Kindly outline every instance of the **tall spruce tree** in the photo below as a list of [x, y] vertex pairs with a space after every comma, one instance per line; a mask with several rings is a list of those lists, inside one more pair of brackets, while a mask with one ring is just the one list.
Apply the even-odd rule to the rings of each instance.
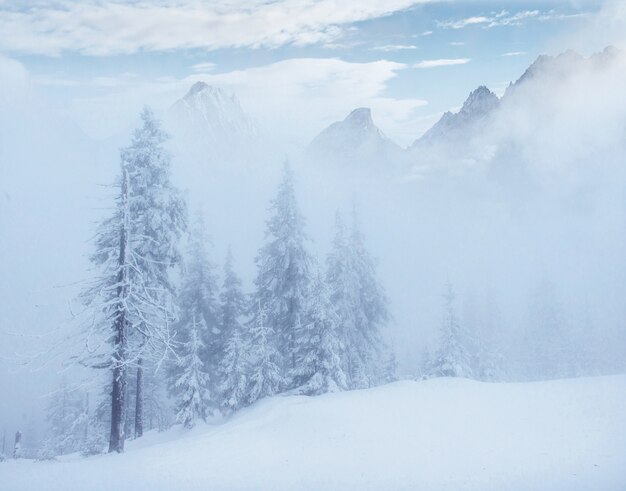
[[250, 348], [249, 355], [248, 373], [247, 378], [249, 382], [247, 390], [247, 403], [251, 404], [262, 398], [274, 395], [280, 392], [285, 385], [284, 377], [281, 373], [279, 362], [280, 356], [276, 346], [276, 333], [269, 323], [270, 319], [269, 310], [259, 301], [248, 327]]
[[385, 343], [382, 334], [382, 330], [389, 320], [388, 301], [383, 287], [379, 280], [376, 268], [376, 262], [367, 249], [362, 231], [356, 206], [354, 204], [352, 212], [352, 220], [349, 243], [353, 264], [353, 273], [358, 286], [356, 298], [356, 313], [355, 318], [357, 322], [352, 344], [358, 353], [363, 372], [354, 374], [354, 380], [359, 387], [365, 387], [375, 385], [383, 381], [385, 368], [385, 358], [388, 354], [388, 348]]
[[64, 379], [59, 389], [51, 397], [46, 409], [46, 416], [47, 428], [42, 447], [37, 455], [40, 460], [47, 460], [57, 456], [74, 452], [79, 450], [89, 423], [84, 394], [77, 390], [71, 390]]
[[472, 343], [467, 332], [460, 323], [456, 311], [454, 290], [452, 284], [448, 282], [444, 295], [443, 317], [439, 333], [438, 348], [432, 355], [428, 363], [427, 372], [428, 376], [459, 377], [471, 378], [473, 374], [472, 369], [472, 363], [470, 347]]
[[304, 231], [304, 219], [298, 208], [295, 195], [293, 174], [289, 164], [285, 162], [282, 179], [276, 197], [271, 201], [270, 208], [272, 215], [267, 222], [266, 243], [261, 249], [256, 259], [258, 271], [255, 282], [256, 290], [253, 296], [253, 308], [261, 305], [266, 313], [268, 326], [274, 331], [278, 352], [283, 356], [279, 363], [281, 368], [282, 376], [287, 386], [291, 385], [290, 379], [296, 367], [298, 343], [297, 336], [303, 321], [305, 313], [310, 280], [309, 272], [311, 259], [306, 247], [307, 237]]
[[[201, 357], [208, 373], [215, 374], [222, 354], [223, 342], [220, 329], [218, 296], [218, 281], [214, 266], [209, 258], [208, 247], [208, 240], [202, 215], [198, 213], [191, 228], [188, 238], [188, 244], [178, 302], [180, 313], [177, 325], [177, 341], [186, 342], [189, 337], [189, 331], [193, 326], [195, 320], [204, 347]], [[210, 382], [211, 392], [215, 394], [217, 377], [213, 377]]]
[[90, 259], [101, 270], [101, 274], [83, 294], [85, 301], [94, 308], [95, 315], [88, 336], [92, 337], [94, 328], [107, 338], [110, 349], [100, 353], [101, 359], [90, 359], [94, 366], [111, 368], [113, 375], [111, 395], [111, 428], [108, 451], [122, 452], [124, 448], [126, 412], [129, 405], [127, 399], [127, 370], [133, 367], [137, 370], [135, 412], [135, 425], [138, 437], [142, 432], [142, 371], [145, 357], [163, 357], [171, 347], [170, 324], [173, 318], [172, 298], [173, 286], [169, 278], [170, 269], [179, 261], [177, 242], [186, 225], [186, 212], [184, 202], [169, 180], [170, 157], [163, 147], [166, 136], [150, 110], [146, 108], [141, 114], [142, 126], [135, 131], [131, 145], [121, 151], [121, 175], [118, 182], [120, 190], [113, 216], [102, 223], [96, 237], [96, 251]]
[[207, 239], [202, 214], [198, 212], [188, 235], [188, 244], [181, 287], [178, 302], [180, 314], [176, 329], [176, 346], [174, 350], [177, 358], [170, 368], [170, 392], [178, 402], [178, 419], [188, 427], [193, 426], [197, 417], [205, 418], [209, 411], [209, 407], [216, 405], [217, 380], [216, 373], [221, 345], [219, 335], [216, 293], [217, 289], [217, 280], [213, 266], [208, 258]]
[[381, 330], [389, 319], [387, 300], [383, 289], [377, 277], [375, 263], [367, 251], [356, 213], [354, 210], [351, 230], [347, 230], [341, 215], [337, 213], [332, 249], [327, 259], [327, 269], [326, 280], [330, 290], [330, 298], [340, 324], [339, 332], [345, 347], [344, 367], [348, 380], [348, 388], [362, 388], [372, 386], [384, 380], [384, 356], [386, 348], [383, 341]]
[[234, 411], [246, 404], [247, 377], [247, 356], [250, 347], [242, 321], [246, 308], [246, 299], [241, 290], [241, 281], [234, 271], [232, 252], [229, 247], [224, 267], [224, 276], [222, 290], [220, 297], [220, 328], [223, 334], [225, 342], [223, 355], [220, 361], [218, 372], [221, 380], [220, 389], [221, 399], [220, 406], [227, 411]]
[[319, 273], [313, 283], [304, 323], [297, 338], [299, 343], [294, 381], [303, 394], [316, 395], [328, 392], [335, 392], [346, 389], [347, 382], [343, 367], [344, 348], [339, 333], [339, 320], [331, 304], [328, 289]]
[[[150, 295], [161, 310], [156, 317], [150, 318], [138, 319], [139, 329], [139, 353], [137, 358], [135, 420], [135, 436], [140, 437], [143, 433], [143, 383], [144, 347], [149, 348], [151, 324], [170, 324], [174, 319], [172, 302], [175, 291], [173, 283], [170, 278], [170, 270], [178, 264], [181, 258], [178, 246], [180, 238], [187, 226], [186, 207], [181, 194], [173, 185], [170, 178], [171, 158], [164, 146], [164, 142], [169, 138], [150, 109], [146, 107], [141, 114], [142, 126], [136, 130], [131, 145], [122, 152], [122, 157], [125, 162], [130, 176], [138, 227], [134, 234], [137, 238], [135, 253], [139, 270], [144, 277], [145, 286]], [[149, 349], [147, 355], [155, 355], [154, 350]]]
[[198, 419], [206, 420], [212, 405], [211, 394], [209, 388], [209, 375], [206, 370], [205, 365], [201, 357], [205, 347], [201, 338], [201, 333], [206, 327], [202, 318], [198, 319], [193, 315], [188, 332], [188, 339], [182, 344], [180, 356], [177, 363], [180, 374], [174, 385], [178, 392], [177, 419], [187, 428], [192, 428]]

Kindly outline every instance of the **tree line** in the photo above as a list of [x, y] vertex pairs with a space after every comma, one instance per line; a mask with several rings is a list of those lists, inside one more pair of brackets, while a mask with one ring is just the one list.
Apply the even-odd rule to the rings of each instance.
[[337, 213], [334, 239], [325, 266], [311, 256], [304, 218], [297, 204], [293, 171], [286, 162], [276, 194], [270, 204], [264, 242], [255, 259], [257, 272], [252, 293], [244, 293], [230, 248], [224, 263], [221, 284], [209, 254], [207, 234], [201, 214], [190, 221], [186, 202], [171, 181], [171, 158], [164, 146], [168, 137], [149, 108], [144, 109], [130, 145], [122, 150], [114, 210], [98, 227], [91, 261], [98, 273], [80, 295], [89, 315], [84, 333], [86, 349], [79, 362], [109, 373], [100, 401], [91, 416], [87, 399], [78, 391], [63, 386], [51, 401], [48, 418], [49, 430], [39, 457], [46, 458], [71, 451], [96, 454], [108, 433], [108, 452], [122, 452], [128, 436], [141, 437], [145, 428], [169, 424], [168, 411], [187, 428], [215, 413], [230, 414], [265, 397], [287, 392], [310, 395], [374, 386], [395, 376], [393, 357], [383, 339], [382, 330], [389, 319], [387, 299], [376, 272], [376, 263], [367, 249], [355, 209], [348, 224]]

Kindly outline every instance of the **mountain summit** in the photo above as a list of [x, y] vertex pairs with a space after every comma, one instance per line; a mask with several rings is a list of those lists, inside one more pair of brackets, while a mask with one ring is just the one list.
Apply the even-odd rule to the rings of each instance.
[[382, 165], [395, 161], [401, 152], [400, 147], [386, 137], [382, 131], [376, 126], [373, 120], [370, 108], [363, 107], [352, 110], [344, 120], [333, 123], [312, 140], [307, 152], [309, 157], [318, 160], [338, 162], [343, 164], [360, 166], [373, 164]]
[[248, 151], [259, 143], [261, 139], [261, 133], [257, 124], [242, 108], [236, 96], [228, 93], [222, 89], [199, 81], [192, 85], [186, 95], [174, 103], [170, 110], [167, 118], [173, 134], [184, 145], [191, 143], [205, 159], [218, 161], [222, 163], [245, 160], [248, 156]]
[[471, 92], [465, 101], [461, 109], [456, 114], [449, 111], [445, 112], [438, 122], [431, 128], [420, 138], [413, 143], [412, 148], [424, 144], [434, 144], [458, 138], [467, 134], [467, 132], [472, 130], [489, 116], [499, 105], [499, 98], [485, 86], [480, 86]]

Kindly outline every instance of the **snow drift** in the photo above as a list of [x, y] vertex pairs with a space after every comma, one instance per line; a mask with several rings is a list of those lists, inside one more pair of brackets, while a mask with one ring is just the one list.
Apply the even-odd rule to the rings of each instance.
[[299, 490], [334, 491], [454, 490], [615, 491], [626, 489], [626, 419], [626, 375], [513, 384], [488, 384], [459, 379], [436, 379], [417, 382], [405, 381], [367, 390], [330, 394], [318, 397], [285, 396], [266, 399], [224, 421], [187, 432], [177, 426], [165, 434], [151, 433], [138, 442], [130, 442], [126, 455], [106, 455], [90, 458], [66, 457], [57, 462], [8, 461], [0, 464], [0, 487], [14, 491], [55, 490], [125, 491], [196, 490], [232, 491], [239, 490], [295, 491]]

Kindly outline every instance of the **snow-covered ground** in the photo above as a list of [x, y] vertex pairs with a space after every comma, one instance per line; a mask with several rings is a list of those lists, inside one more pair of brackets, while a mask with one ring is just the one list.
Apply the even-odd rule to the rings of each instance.
[[0, 489], [4, 491], [149, 491], [175, 490], [222, 491], [238, 490], [255, 491], [367, 491], [422, 490], [622, 491], [626, 489], [626, 375], [513, 384], [490, 384], [458, 379], [438, 379], [420, 382], [404, 381], [373, 389], [315, 397], [283, 396], [263, 401], [216, 425], [203, 425], [189, 432], [177, 427], [165, 433], [151, 433], [138, 442], [129, 442], [125, 455], [105, 455], [86, 459], [72, 456], [57, 462], [10, 461], [0, 463]]

